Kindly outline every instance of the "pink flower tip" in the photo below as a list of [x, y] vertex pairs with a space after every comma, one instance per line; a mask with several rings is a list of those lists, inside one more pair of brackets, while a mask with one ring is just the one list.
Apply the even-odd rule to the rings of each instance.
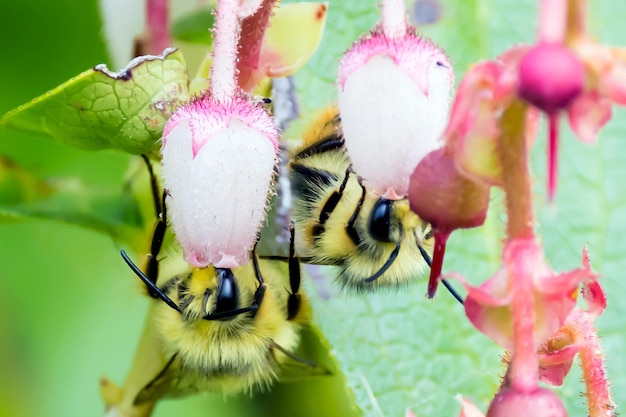
[[248, 262], [250, 253], [256, 242], [259, 230], [265, 218], [267, 201], [270, 194], [276, 160], [278, 132], [270, 116], [261, 105], [250, 102], [246, 97], [235, 97], [225, 102], [219, 101], [207, 96], [202, 96], [177, 111], [167, 123], [163, 137], [162, 156], [164, 185], [171, 197], [167, 200], [170, 222], [187, 260], [192, 266], [201, 267], [212, 265], [225, 268], [238, 266]]

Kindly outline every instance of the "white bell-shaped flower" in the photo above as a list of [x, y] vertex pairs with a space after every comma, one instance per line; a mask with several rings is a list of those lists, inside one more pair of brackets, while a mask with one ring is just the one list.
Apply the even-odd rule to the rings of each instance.
[[338, 102], [347, 149], [357, 174], [362, 177], [371, 191], [389, 198], [397, 199], [407, 195], [410, 176], [420, 160], [428, 153], [437, 148], [448, 119], [453, 79], [452, 67], [445, 53], [428, 39], [411, 34], [396, 38], [388, 38], [381, 33], [375, 33], [357, 42], [346, 52], [340, 63], [338, 81]]
[[266, 217], [266, 207], [272, 183], [276, 159], [278, 132], [271, 118], [262, 106], [253, 104], [246, 98], [237, 97], [226, 103], [221, 103], [206, 95], [178, 110], [168, 122], [164, 131], [162, 150], [162, 170], [164, 185], [169, 194], [167, 202], [170, 223], [183, 249], [185, 259], [192, 265], [199, 267], [210, 265], [228, 268], [248, 263], [250, 252], [256, 242], [259, 230]]

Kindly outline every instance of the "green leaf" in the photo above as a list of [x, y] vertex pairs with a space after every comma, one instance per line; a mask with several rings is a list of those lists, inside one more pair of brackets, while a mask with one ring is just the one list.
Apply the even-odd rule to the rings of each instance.
[[175, 21], [172, 26], [172, 36], [176, 39], [185, 42], [207, 45], [212, 45], [213, 39], [210, 29], [213, 28], [215, 18], [213, 8], [202, 8], [186, 14]]
[[[425, 301], [425, 283], [397, 293], [366, 295], [337, 294], [327, 279], [333, 275], [332, 267], [320, 272], [316, 269], [312, 275], [318, 277], [312, 294], [316, 323], [326, 338], [363, 416], [403, 416], [408, 408], [418, 417], [459, 415], [460, 404], [454, 398], [458, 394], [468, 397], [484, 411], [497, 389], [503, 369], [500, 363], [501, 349], [470, 325], [462, 310], [442, 288], [434, 301]], [[568, 137], [563, 140], [561, 182], [555, 207], [546, 206], [544, 197], [545, 143], [543, 137], [533, 150], [535, 181], [538, 185], [537, 212], [547, 257], [556, 270], [563, 271], [580, 265], [581, 248], [588, 243], [595, 269], [606, 275], [602, 283], [609, 295], [609, 307], [598, 322], [616, 404], [626, 404], [626, 363], [621, 359], [626, 348], [622, 327], [626, 304], [617, 302], [626, 289], [622, 271], [626, 270], [626, 241], [622, 238], [626, 225], [626, 195], [623, 191], [622, 175], [626, 164], [623, 139], [626, 134], [626, 116], [620, 110], [602, 135], [599, 146], [591, 148]], [[536, 22], [536, 2], [513, 3], [504, 0], [463, 2], [443, 0], [441, 21], [421, 29], [447, 51], [454, 65], [458, 83], [470, 64], [479, 60], [492, 58], [514, 44], [534, 41]], [[369, 1], [330, 2], [327, 29], [318, 53], [295, 77], [304, 122], [310, 120], [316, 112], [336, 99], [335, 79], [338, 59], [360, 34], [370, 30], [378, 19], [378, 11]], [[478, 229], [454, 232], [449, 242], [443, 272], [459, 272], [474, 284], [482, 283], [499, 268], [503, 233], [503, 195], [495, 189], [486, 225]], [[610, 5], [597, 3], [591, 18], [607, 43], [623, 42], [620, 14]], [[558, 392], [572, 416], [587, 415], [580, 393], [585, 390], [576, 368]], [[295, 138], [305, 123], [300, 120], [290, 131]], [[327, 289], [320, 288], [319, 282], [326, 282]], [[329, 297], [314, 296], [328, 291]]]
[[0, 121], [0, 125], [19, 130], [47, 135], [59, 142], [85, 150], [95, 150], [109, 148], [119, 149], [134, 154], [154, 153], [166, 122], [175, 109], [177, 104], [188, 99], [186, 65], [181, 53], [173, 49], [167, 49], [161, 56], [147, 56], [135, 58], [127, 67], [118, 73], [110, 72], [104, 64], [86, 71], [51, 91], [4, 115]]
[[79, 226], [106, 234], [119, 242], [123, 242], [135, 249], [143, 248], [145, 244], [145, 220], [137, 201], [129, 190], [130, 183], [125, 189], [118, 187], [109, 189], [91, 188], [78, 179], [68, 178], [54, 178], [43, 181], [6, 158], [0, 158], [0, 222], [10, 222], [32, 218], [58, 221]]

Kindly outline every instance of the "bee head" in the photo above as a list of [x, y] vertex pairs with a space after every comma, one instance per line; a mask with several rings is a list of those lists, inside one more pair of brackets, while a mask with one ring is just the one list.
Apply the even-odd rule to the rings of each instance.
[[178, 284], [178, 300], [181, 313], [186, 321], [194, 321], [202, 319], [225, 321], [232, 320], [238, 314], [229, 314], [238, 310], [240, 306], [240, 290], [236, 279], [231, 269], [210, 267], [196, 269], [183, 281]]
[[239, 307], [240, 292], [234, 275], [231, 269], [223, 268], [216, 268], [216, 272], [218, 277], [218, 285], [216, 297], [215, 308], [212, 314], [215, 315], [225, 315], [218, 320], [225, 321], [231, 320], [236, 316], [225, 314], [234, 311]]
[[401, 227], [398, 216], [394, 214], [394, 206], [396, 202], [395, 200], [390, 200], [383, 198], [377, 200], [372, 209], [368, 223], [368, 231], [370, 236], [374, 239], [380, 242], [393, 243], [397, 243], [400, 239], [401, 234], [400, 227]]

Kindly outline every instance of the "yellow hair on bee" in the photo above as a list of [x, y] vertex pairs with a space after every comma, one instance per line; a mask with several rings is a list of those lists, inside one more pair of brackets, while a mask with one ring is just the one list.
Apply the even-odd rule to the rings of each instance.
[[338, 281], [344, 288], [360, 291], [369, 291], [379, 288], [398, 288], [425, 276], [430, 268], [420, 248], [429, 258], [432, 254], [434, 244], [429, 225], [412, 212], [406, 199], [394, 201], [381, 198], [370, 193], [361, 183], [353, 169], [345, 147], [338, 110], [332, 107], [324, 110], [305, 132], [301, 146], [292, 154], [290, 166], [290, 177], [295, 200], [292, 213], [296, 231], [296, 248], [298, 256], [309, 259], [313, 263], [339, 266]]
[[[293, 352], [298, 348], [300, 324], [307, 319], [309, 307], [303, 295], [299, 295], [301, 302], [297, 315], [288, 319], [289, 277], [279, 261], [259, 260], [259, 267], [265, 287], [265, 291], [257, 310], [253, 312], [246, 312], [221, 319], [207, 319], [216, 309], [221, 282], [219, 272], [213, 267], [193, 269], [191, 273], [174, 277], [161, 287], [171, 300], [180, 307], [180, 313], [161, 301], [156, 309], [155, 318], [165, 357], [171, 359], [161, 373], [154, 378], [138, 395], [135, 402], [141, 403], [167, 396], [177, 396], [200, 391], [218, 392], [227, 395], [260, 391], [267, 389], [275, 380], [281, 365], [289, 358], [281, 351]], [[238, 309], [253, 305], [259, 284], [255, 269], [252, 264], [232, 269], [238, 293]]]

